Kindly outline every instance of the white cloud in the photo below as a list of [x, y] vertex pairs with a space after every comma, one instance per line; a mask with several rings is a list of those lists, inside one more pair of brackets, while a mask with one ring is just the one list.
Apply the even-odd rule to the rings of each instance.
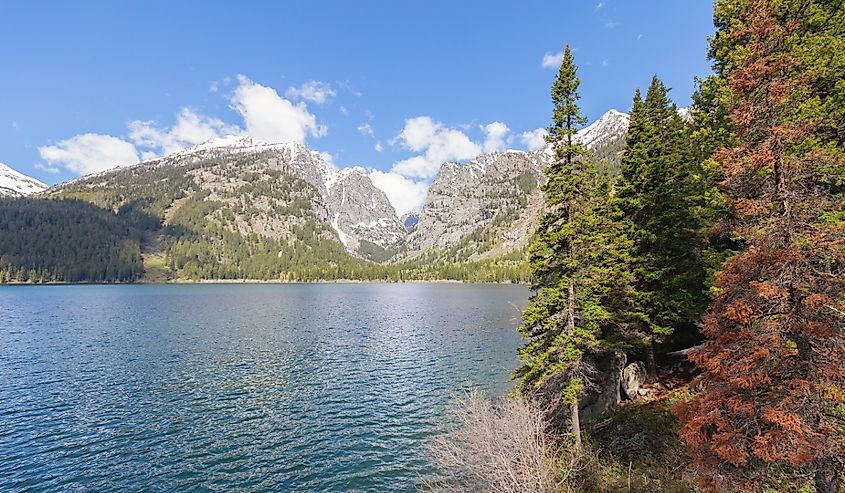
[[613, 20], [609, 20], [605, 23], [605, 27], [608, 29], [612, 29], [616, 28], [619, 24], [619, 22]]
[[377, 141], [374, 146], [374, 150], [377, 152], [381, 152], [385, 149], [384, 148], [381, 141]]
[[485, 140], [483, 144], [483, 149], [485, 153], [501, 151], [504, 150], [506, 144], [510, 141], [507, 137], [510, 131], [510, 129], [502, 122], [496, 121], [481, 127], [485, 134]]
[[357, 127], [357, 129], [361, 134], [373, 136], [374, 134], [374, 130], [370, 124], [369, 123], [365, 123]]
[[557, 68], [561, 65], [563, 58], [564, 54], [562, 51], [557, 53], [546, 53], [543, 57], [541, 66], [544, 68]]
[[190, 146], [198, 144], [217, 137], [243, 133], [239, 127], [227, 124], [219, 119], [200, 115], [188, 108], [183, 108], [177, 116], [176, 123], [169, 129], [156, 128], [152, 121], [134, 121], [129, 124], [129, 137], [137, 146], [150, 149], [142, 153], [142, 158], [146, 160], [157, 155], [168, 154]]
[[426, 115], [405, 120], [404, 129], [391, 143], [422, 154], [398, 162], [393, 166], [392, 171], [407, 177], [426, 178], [432, 178], [444, 162], [449, 161], [470, 159], [481, 153], [481, 146], [474, 142], [464, 133], [456, 129], [445, 127], [442, 123], [436, 122]]
[[226, 76], [219, 80], [212, 81], [209, 85], [209, 92], [216, 93], [221, 92], [224, 87], [231, 85], [232, 81], [231, 77]]
[[601, 9], [605, 6], [605, 2], [601, 1], [600, 1], [595, 5], [594, 12], [595, 12]]
[[343, 81], [335, 81], [335, 86], [348, 92], [357, 97], [362, 97], [363, 93], [355, 89], [352, 84], [348, 79]]
[[327, 133], [326, 127], [317, 124], [315, 116], [309, 112], [304, 102], [295, 105], [290, 101], [280, 96], [275, 89], [254, 82], [245, 76], [239, 74], [238, 79], [239, 84], [230, 99], [231, 107], [243, 117], [247, 133], [254, 138], [272, 143], [281, 142], [290, 142], [305, 143], [307, 136], [320, 137]]
[[533, 130], [524, 132], [520, 134], [520, 139], [529, 151], [534, 151], [542, 149], [546, 146], [545, 137], [548, 131], [544, 128], [538, 128]]
[[422, 116], [409, 119], [406, 119], [404, 128], [396, 138], [395, 140], [411, 150], [418, 152], [423, 150], [430, 145], [437, 133], [443, 129], [443, 125], [426, 116]]
[[38, 148], [41, 157], [52, 165], [61, 165], [77, 174], [89, 174], [119, 166], [134, 164], [139, 162], [138, 152], [133, 144], [119, 138], [108, 135], [88, 133], [79, 135], [60, 141], [56, 145], [42, 146]]
[[[155, 122], [136, 120], [128, 123], [129, 141], [109, 135], [86, 133], [63, 140], [56, 144], [39, 147], [40, 156], [50, 164], [42, 164], [43, 170], [52, 172], [58, 164], [78, 174], [87, 174], [119, 166], [137, 163], [140, 159], [147, 160], [222, 136], [247, 134], [256, 139], [271, 142], [290, 142], [305, 143], [307, 137], [321, 137], [327, 133], [326, 127], [317, 123], [316, 118], [308, 109], [304, 101], [296, 104], [280, 96], [275, 89], [254, 82], [245, 76], [239, 75], [237, 79], [238, 84], [229, 99], [231, 108], [240, 114], [244, 122], [244, 128], [226, 123], [219, 119], [202, 115], [188, 108], [183, 108], [177, 115], [175, 124], [169, 128], [156, 126]], [[295, 90], [299, 98], [316, 100], [335, 94], [330, 86], [312, 81]], [[229, 79], [214, 83], [209, 89], [213, 92], [221, 91], [220, 86], [230, 84]]]
[[318, 104], [323, 104], [329, 99], [336, 96], [336, 92], [329, 83], [312, 80], [304, 83], [299, 87], [289, 87], [285, 93], [286, 97], [293, 99], [300, 99]]
[[49, 173], [59, 173], [60, 169], [56, 166], [52, 166], [46, 165], [42, 163], [38, 163], [34, 165], [35, 168]]
[[428, 160], [423, 156], [416, 156], [395, 162], [391, 170], [403, 176], [429, 178], [434, 176], [442, 163], [438, 163]]
[[333, 168], [337, 169], [338, 167], [334, 162], [334, 156], [330, 153], [322, 151], [317, 151], [320, 155], [324, 162], [326, 163]]
[[424, 182], [409, 179], [395, 172], [384, 172], [377, 170], [371, 170], [369, 174], [370, 178], [375, 186], [383, 191], [399, 216], [411, 211], [420, 210], [424, 202], [429, 185]]

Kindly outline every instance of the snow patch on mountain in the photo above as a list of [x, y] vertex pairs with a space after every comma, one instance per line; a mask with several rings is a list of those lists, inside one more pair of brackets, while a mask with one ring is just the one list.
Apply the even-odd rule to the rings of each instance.
[[627, 113], [621, 112], [615, 109], [611, 109], [594, 122], [586, 127], [578, 131], [577, 137], [584, 146], [591, 150], [596, 148], [604, 143], [622, 136], [626, 134], [628, 130], [630, 117]]
[[0, 197], [4, 196], [19, 197], [43, 191], [50, 187], [34, 178], [25, 175], [0, 162]]
[[339, 168], [333, 164], [328, 154], [312, 150], [303, 144], [295, 143], [267, 143], [245, 135], [234, 135], [214, 139], [144, 163], [138, 166], [183, 165], [210, 158], [224, 158], [244, 155], [259, 154], [266, 158], [268, 165], [300, 178], [314, 187], [320, 195], [332, 228], [336, 231], [341, 242], [351, 251], [358, 251], [363, 240], [387, 248], [400, 241], [405, 234], [405, 230], [383, 191], [374, 186], [366, 170], [359, 166]]

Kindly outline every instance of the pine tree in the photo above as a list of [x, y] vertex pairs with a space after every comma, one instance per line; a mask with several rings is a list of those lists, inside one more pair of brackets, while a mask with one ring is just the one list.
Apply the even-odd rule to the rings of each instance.
[[701, 254], [702, 241], [700, 235], [702, 229], [695, 208], [700, 199], [700, 189], [694, 181], [695, 170], [688, 143], [688, 131], [675, 106], [668, 98], [668, 90], [655, 75], [643, 101], [638, 90], [635, 94], [627, 141], [628, 147], [622, 159], [618, 189], [618, 200], [628, 222], [628, 230], [635, 243], [634, 261], [638, 301], [637, 305], [645, 336], [643, 342], [649, 349], [648, 372], [655, 377], [654, 346], [679, 328], [694, 332], [695, 324], [706, 306], [704, 261]]
[[625, 324], [623, 315], [628, 311], [617, 308], [631, 297], [625, 277], [629, 247], [619, 223], [622, 214], [611, 210], [609, 178], [606, 173], [598, 176], [587, 151], [576, 138], [577, 128], [586, 122], [577, 105], [579, 81], [571, 51], [567, 45], [559, 74], [552, 88], [553, 119], [548, 138], [555, 151], [555, 160], [546, 170], [548, 180], [544, 187], [546, 206], [529, 249], [533, 292], [529, 307], [525, 310], [520, 331], [529, 341], [519, 352], [523, 363], [515, 375], [520, 378], [519, 389], [524, 392], [536, 392], [556, 407], [565, 406], [576, 449], [582, 444], [578, 400], [589, 384], [590, 365], [585, 356], [609, 349], [625, 338], [615, 336]]
[[[829, 63], [843, 67], [841, 52], [830, 54], [830, 62], [807, 56], [808, 51], [818, 54], [820, 39], [841, 46], [842, 4], [743, 0], [716, 3], [718, 33], [711, 48], [719, 75], [731, 90], [731, 118], [738, 139], [732, 147], [717, 150], [714, 157], [724, 178], [722, 185], [732, 208], [731, 229], [749, 248], [731, 258], [716, 276], [716, 298], [703, 323], [705, 343], [689, 357], [703, 370], [697, 382], [703, 390], [679, 411], [684, 423], [680, 436], [688, 444], [702, 487], [713, 492], [739, 487], [753, 491], [773, 481], [772, 471], [799, 476], [812, 471], [817, 492], [837, 492], [837, 475], [845, 461], [845, 199], [845, 169], [843, 142], [828, 117], [842, 114], [845, 86], [830, 85]], [[840, 37], [830, 36], [830, 25]]]
[[714, 151], [721, 147], [730, 147], [736, 144], [736, 137], [729, 110], [731, 96], [727, 82], [721, 77], [713, 75], [697, 81], [698, 87], [692, 99], [690, 141], [692, 152], [692, 161], [696, 167], [693, 178], [694, 196], [699, 198], [694, 205], [695, 223], [702, 228], [699, 235], [705, 242], [702, 252], [707, 274], [706, 284], [708, 289], [712, 286], [714, 274], [729, 257], [741, 249], [742, 245], [731, 234], [729, 228], [725, 227], [731, 214], [726, 195], [718, 185], [723, 179], [717, 162], [713, 157]]

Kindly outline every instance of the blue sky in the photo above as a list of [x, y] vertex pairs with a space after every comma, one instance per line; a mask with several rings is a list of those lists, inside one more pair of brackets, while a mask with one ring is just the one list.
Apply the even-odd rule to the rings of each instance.
[[694, 88], [694, 77], [709, 72], [706, 37], [713, 32], [710, 0], [596, 1], [371, 1], [321, 2], [137, 2], [115, 1], [59, 2], [20, 1], [0, 3], [0, 95], [0, 162], [51, 184], [104, 168], [157, 155], [217, 134], [246, 132], [264, 140], [298, 140], [329, 154], [337, 166], [360, 165], [375, 171], [382, 187], [397, 196], [422, 194], [440, 159], [462, 160], [484, 150], [532, 147], [531, 132], [549, 123], [549, 87], [555, 75], [554, 57], [567, 42], [573, 46], [582, 81], [583, 111], [591, 121], [610, 108], [628, 110], [634, 88], [646, 86], [654, 72], [666, 82], [679, 106], [687, 105]]

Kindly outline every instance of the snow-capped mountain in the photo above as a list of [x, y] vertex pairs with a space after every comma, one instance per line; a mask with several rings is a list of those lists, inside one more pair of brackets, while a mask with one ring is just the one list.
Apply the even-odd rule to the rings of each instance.
[[[318, 193], [311, 206], [318, 219], [327, 223], [335, 230], [338, 238], [351, 252], [359, 252], [364, 244], [372, 244], [382, 248], [387, 248], [398, 242], [406, 233], [384, 192], [374, 186], [365, 170], [359, 167], [339, 169], [330, 162], [326, 154], [311, 150], [304, 145], [295, 143], [265, 143], [246, 136], [231, 136], [216, 139], [129, 167], [117, 168], [86, 177], [58, 188], [58, 192], [84, 187], [118, 187], [132, 175], [151, 170], [173, 168], [184, 168], [191, 181], [185, 185], [211, 194], [204, 199], [227, 203], [226, 207], [238, 209], [247, 198], [233, 196], [247, 178], [253, 183], [267, 182], [267, 186], [279, 181], [280, 174], [297, 178], [311, 186]], [[229, 227], [242, 233], [257, 233], [274, 237], [285, 237], [291, 233], [295, 218], [284, 218], [279, 216], [278, 210], [289, 210], [292, 198], [288, 197], [284, 204], [274, 202], [274, 197], [251, 196], [249, 206], [258, 211], [251, 217], [237, 217]], [[174, 202], [168, 209], [177, 210], [179, 204]]]
[[[536, 152], [508, 151], [483, 154], [465, 163], [443, 163], [427, 194], [422, 211], [399, 218], [382, 190], [375, 187], [364, 167], [337, 168], [326, 154], [295, 143], [264, 143], [243, 135], [219, 138], [129, 167], [118, 168], [92, 175], [51, 189], [50, 193], [58, 196], [81, 197], [113, 210], [132, 204], [154, 204], [150, 210], [166, 224], [173, 218], [199, 228], [209, 224], [244, 236], [256, 235], [289, 242], [315, 237], [342, 243], [346, 250], [371, 259], [386, 260], [399, 251], [392, 261], [418, 260], [459, 262], [501, 257], [527, 245], [543, 203], [544, 170], [554, 157], [550, 147]], [[612, 109], [578, 133], [578, 138], [615, 172], [625, 141], [629, 117], [624, 113]]]
[[625, 136], [628, 131], [630, 116], [626, 113], [611, 109], [594, 122], [579, 131], [577, 137], [588, 149], [593, 150], [598, 148], [610, 142]]
[[326, 184], [327, 194], [324, 198], [331, 215], [331, 224], [346, 247], [354, 251], [360, 251], [362, 241], [367, 241], [386, 249], [398, 242], [405, 236], [405, 230], [383, 191], [375, 187], [366, 171], [360, 167], [338, 169], [328, 167], [329, 178]]
[[[442, 258], [452, 261], [472, 260], [499, 257], [526, 245], [536, 226], [536, 221], [544, 200], [539, 186], [545, 181], [544, 169], [553, 159], [554, 154], [551, 145], [537, 152], [511, 151], [486, 154], [464, 163], [446, 163], [442, 165], [428, 193], [415, 230], [408, 235], [407, 244], [412, 258], [430, 250], [442, 252]], [[617, 110], [610, 110], [593, 123], [578, 132], [577, 136], [599, 159], [618, 160], [618, 149], [623, 148], [630, 116]]]
[[277, 167], [302, 179], [317, 189], [323, 200], [330, 223], [345, 246], [352, 251], [358, 251], [364, 241], [386, 248], [398, 242], [404, 235], [404, 229], [383, 191], [374, 186], [365, 170], [359, 167], [339, 169], [330, 162], [327, 155], [310, 149], [305, 145], [294, 143], [271, 144], [259, 141], [247, 136], [232, 136], [214, 139], [163, 158], [163, 160], [188, 162], [213, 155], [219, 157], [246, 155], [264, 155], [269, 166]]
[[406, 238], [411, 258], [430, 250], [439, 251], [452, 262], [499, 256], [525, 245], [533, 229], [543, 199], [538, 187], [543, 180], [543, 170], [551, 158], [547, 152], [506, 151], [481, 155], [466, 163], [447, 163], [442, 166], [429, 190], [415, 230]]
[[33, 178], [27, 176], [0, 162], [0, 197], [5, 196], [22, 196], [43, 191], [47, 189], [47, 185]]

